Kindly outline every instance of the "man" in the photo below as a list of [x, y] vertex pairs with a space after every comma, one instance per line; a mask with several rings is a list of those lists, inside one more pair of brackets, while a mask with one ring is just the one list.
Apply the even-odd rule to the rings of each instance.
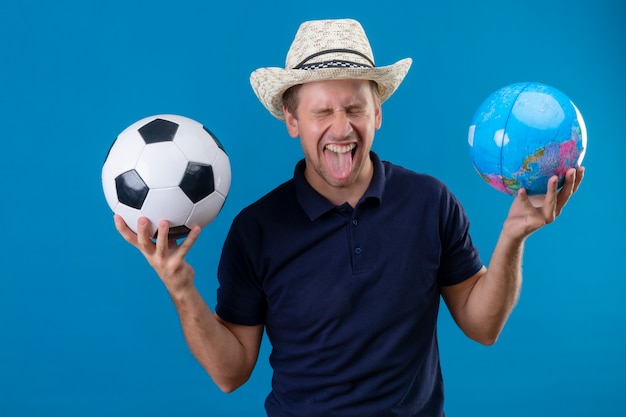
[[557, 193], [557, 177], [551, 178], [543, 207], [535, 208], [522, 189], [512, 204], [488, 268], [483, 265], [469, 235], [469, 223], [459, 202], [439, 180], [381, 161], [371, 150], [375, 132], [382, 124], [382, 104], [400, 85], [412, 62], [407, 58], [387, 67], [376, 67], [369, 42], [360, 24], [352, 19], [305, 22], [301, 25], [287, 55], [286, 68], [261, 68], [251, 74], [252, 87], [262, 103], [273, 116], [285, 121], [289, 136], [299, 137], [305, 158], [297, 164], [293, 178], [245, 209], [235, 219], [225, 242], [218, 272], [219, 284], [216, 314], [212, 313], [194, 286], [194, 271], [184, 258], [200, 234], [197, 226], [180, 245], [167, 241], [168, 223], [160, 221], [157, 242], [150, 241], [147, 219], [139, 219], [137, 236], [116, 215], [115, 222], [120, 234], [143, 253], [163, 281], [177, 308], [184, 334], [194, 355], [221, 389], [228, 393], [246, 382], [255, 366], [264, 329], [273, 347], [270, 359], [274, 372], [272, 390], [265, 403], [268, 416], [443, 416], [443, 389], [435, 324], [441, 296], [458, 325], [470, 338], [487, 345], [495, 343], [517, 299], [521, 283], [521, 263], [524, 241], [531, 233], [554, 220], [582, 180], [583, 168], [569, 171], [561, 191]]

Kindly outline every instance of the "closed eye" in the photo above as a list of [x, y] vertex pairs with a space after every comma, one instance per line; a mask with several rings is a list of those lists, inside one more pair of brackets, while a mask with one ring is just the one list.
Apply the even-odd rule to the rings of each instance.
[[330, 115], [334, 112], [333, 111], [332, 109], [317, 109], [319, 110], [315, 110], [312, 112], [315, 117], [325, 117]]
[[366, 110], [365, 107], [357, 105], [353, 106], [350, 106], [346, 108], [346, 113], [349, 114], [360, 114], [365, 113]]

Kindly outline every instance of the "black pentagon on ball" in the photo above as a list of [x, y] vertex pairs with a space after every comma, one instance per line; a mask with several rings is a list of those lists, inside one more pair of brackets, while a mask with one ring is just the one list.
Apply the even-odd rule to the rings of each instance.
[[172, 141], [178, 129], [179, 125], [171, 121], [157, 118], [138, 129], [138, 131], [144, 140], [146, 144], [150, 144], [160, 142]]
[[[169, 228], [168, 239], [169, 240], [176, 240], [187, 236], [191, 230], [186, 226], [184, 225], [179, 225], [181, 226], [177, 226], [171, 227]], [[158, 229], [153, 236], [151, 237], [155, 239], [158, 237]]]
[[134, 168], [121, 174], [115, 178], [116, 189], [119, 202], [136, 209], [141, 209], [144, 202], [149, 191], [148, 187]]
[[182, 190], [194, 204], [214, 192], [215, 187], [214, 182], [214, 175], [212, 166], [193, 162], [189, 162], [180, 184], [179, 186]]

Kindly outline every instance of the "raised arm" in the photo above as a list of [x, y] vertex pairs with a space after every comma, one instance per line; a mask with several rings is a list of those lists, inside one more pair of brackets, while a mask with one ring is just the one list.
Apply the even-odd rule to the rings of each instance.
[[495, 343], [518, 299], [522, 280], [521, 264], [525, 240], [532, 233], [556, 219], [571, 196], [578, 188], [584, 176], [584, 168], [568, 170], [562, 189], [557, 192], [557, 177], [551, 178], [548, 184], [548, 191], [542, 207], [533, 207], [524, 189], [520, 191], [512, 204], [490, 261], [489, 268], [484, 268], [469, 279], [459, 284], [442, 288], [442, 295], [455, 321], [468, 337], [487, 345]]
[[167, 221], [160, 221], [156, 243], [150, 239], [147, 219], [141, 217], [138, 222], [137, 234], [128, 228], [123, 219], [116, 215], [114, 219], [117, 230], [129, 243], [139, 249], [159, 276], [170, 294], [178, 313], [185, 338], [190, 349], [195, 357], [208, 373], [219, 388], [225, 392], [231, 392], [247, 381], [257, 361], [264, 326], [240, 326], [223, 321], [211, 311], [194, 285], [194, 271], [191, 265], [185, 261], [185, 257], [199, 236], [200, 228], [196, 226], [180, 244], [167, 239], [169, 226]]

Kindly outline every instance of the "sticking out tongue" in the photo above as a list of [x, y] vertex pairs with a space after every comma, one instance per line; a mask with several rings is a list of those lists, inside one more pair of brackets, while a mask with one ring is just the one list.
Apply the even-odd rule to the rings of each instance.
[[352, 168], [352, 154], [351, 149], [332, 149], [326, 148], [324, 152], [327, 166], [330, 174], [336, 179], [344, 179], [348, 177]]

